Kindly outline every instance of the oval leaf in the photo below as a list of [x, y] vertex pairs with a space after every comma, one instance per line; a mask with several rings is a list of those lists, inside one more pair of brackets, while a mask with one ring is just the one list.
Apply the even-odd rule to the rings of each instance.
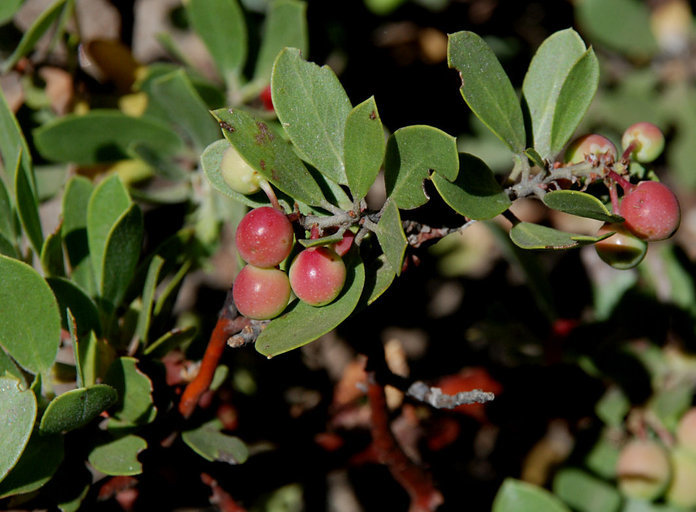
[[97, 384], [91, 387], [71, 390], [58, 396], [50, 402], [44, 413], [39, 427], [42, 434], [55, 434], [80, 428], [86, 425], [115, 403], [118, 397], [116, 390], [110, 386], [102, 384]]
[[392, 200], [388, 199], [383, 208], [381, 217], [376, 227], [375, 231], [380, 245], [383, 251], [387, 261], [396, 275], [400, 275], [406, 247], [408, 246], [408, 242], [406, 238], [398, 209], [396, 205]]
[[218, 121], [225, 137], [237, 150], [248, 164], [254, 168], [271, 183], [292, 197], [309, 205], [318, 206], [323, 200], [323, 195], [319, 186], [293, 150], [293, 147], [274, 132], [267, 123], [256, 119], [239, 109], [219, 109], [212, 112]]
[[544, 195], [543, 202], [550, 208], [574, 215], [612, 223], [617, 222], [623, 222], [624, 219], [618, 215], [612, 214], [602, 202], [593, 195], [578, 191], [566, 190], [551, 191]]
[[261, 353], [269, 357], [275, 356], [294, 349], [311, 342], [335, 328], [348, 317], [357, 305], [363, 289], [365, 278], [365, 273], [363, 263], [356, 254], [346, 258], [347, 276], [344, 288], [338, 298], [333, 302], [325, 306], [314, 307], [298, 300], [288, 308], [284, 314], [270, 322], [266, 328], [260, 334], [256, 342], [256, 349]]
[[3, 162], [5, 162], [3, 171], [7, 179], [7, 184], [14, 190], [16, 166], [16, 162], [21, 162], [21, 167], [32, 187], [34, 188], [32, 167], [31, 160], [31, 153], [21, 129], [12, 111], [9, 106], [1, 89], [0, 90], [0, 152]]
[[0, 484], [0, 499], [15, 494], [26, 494], [40, 488], [48, 482], [54, 475], [64, 458], [64, 440], [62, 435], [41, 435], [36, 431], [31, 437], [20, 459], [12, 470]]
[[221, 432], [222, 425], [219, 420], [214, 420], [192, 430], [182, 432], [182, 440], [192, 449], [204, 458], [212, 462], [217, 461], [225, 462], [229, 464], [243, 464], [247, 459], [249, 454], [246, 445], [237, 437], [227, 435]]
[[18, 461], [31, 435], [37, 412], [37, 405], [35, 397], [31, 390], [20, 390], [19, 381], [11, 378], [0, 377], [0, 409], [3, 419], [0, 423], [0, 482]]
[[76, 334], [83, 334], [93, 330], [99, 333], [101, 330], [98, 310], [96, 305], [88, 295], [72, 281], [61, 277], [49, 277], [45, 279], [51, 288], [58, 302], [63, 328], [68, 330], [70, 325], [67, 313], [68, 308], [75, 317], [76, 325]]
[[619, 510], [622, 502], [622, 498], [617, 489], [608, 483], [593, 476], [579, 469], [573, 468], [564, 468], [559, 471], [553, 481], [553, 493], [576, 510], [583, 511], [600, 511], [615, 512]]
[[381, 254], [379, 257], [366, 264], [366, 275], [363, 296], [361, 299], [361, 304], [370, 305], [380, 297], [391, 285], [396, 275], [390, 264], [388, 263], [385, 255]]
[[121, 475], [136, 475], [142, 473], [142, 465], [138, 460], [138, 454], [147, 448], [147, 444], [145, 440], [135, 435], [126, 435], [126, 436], [104, 442], [94, 447], [88, 456], [89, 463], [97, 470], [108, 475], [120, 476]]
[[346, 177], [344, 161], [344, 131], [346, 120], [351, 110], [351, 104], [345, 91], [331, 68], [314, 64], [303, 60], [298, 49], [286, 48], [278, 55], [273, 68], [271, 83], [274, 109], [286, 132], [302, 158], [330, 179], [341, 184], [346, 184]]
[[[33, 247], [36, 252], [40, 254], [43, 244], [43, 236], [38, 208], [38, 199], [32, 187], [32, 185], [26, 173], [22, 171], [21, 164], [25, 157], [20, 152], [15, 168], [15, 197], [17, 204], [17, 209], [23, 228]], [[33, 176], [33, 169], [29, 171]]]
[[399, 129], [390, 136], [387, 143], [385, 161], [385, 181], [387, 196], [394, 200], [400, 209], [412, 209], [426, 203], [428, 199], [423, 188], [423, 181], [430, 176], [430, 171], [434, 170], [452, 182], [457, 176], [459, 163], [455, 138], [444, 132], [434, 127], [422, 125], [413, 125]]
[[46, 372], [52, 365], [57, 353], [60, 341], [61, 320], [56, 300], [49, 286], [33, 268], [19, 261], [0, 255], [0, 345], [23, 367], [33, 373]]
[[493, 173], [483, 161], [473, 155], [462, 153], [459, 157], [459, 172], [455, 182], [450, 182], [438, 173], [433, 174], [433, 183], [445, 202], [458, 213], [470, 219], [481, 220], [493, 218], [510, 207], [511, 201], [496, 180]]
[[495, 498], [492, 508], [492, 512], [571, 512], [561, 501], [546, 490], [532, 484], [511, 478], [507, 478], [501, 486]]
[[481, 121], [516, 153], [522, 153], [525, 148], [525, 131], [522, 111], [514, 88], [493, 51], [483, 39], [475, 33], [467, 31], [461, 31], [449, 35], [448, 52], [448, 66], [459, 71], [462, 82], [460, 92], [469, 107]]
[[510, 237], [515, 244], [524, 249], [543, 249], [547, 250], [568, 249], [578, 247], [595, 243], [609, 236], [614, 233], [609, 233], [598, 237], [573, 233], [568, 233], [545, 226], [526, 222], [521, 222], [511, 228], [510, 233]]
[[377, 177], [384, 158], [385, 148], [385, 137], [384, 130], [373, 96], [351, 110], [346, 122], [344, 148], [346, 176], [349, 188], [355, 200], [363, 199]]
[[178, 152], [181, 147], [181, 138], [167, 126], [151, 118], [143, 117], [132, 117], [115, 110], [93, 110], [83, 115], [69, 115], [57, 118], [47, 123], [34, 131], [34, 139], [37, 149], [48, 160], [90, 165], [121, 160], [129, 157], [128, 148], [132, 143], [142, 143], [166, 156]]
[[91, 295], [96, 294], [96, 289], [89, 254], [89, 247], [87, 235], [87, 212], [89, 200], [93, 189], [92, 183], [86, 178], [81, 176], [74, 176], [67, 183], [63, 197], [62, 212], [63, 219], [61, 231], [67, 257], [69, 262], [71, 279]]
[[150, 379], [136, 367], [137, 359], [130, 357], [121, 357], [111, 365], [105, 379], [105, 383], [115, 388], [118, 394], [118, 401], [112, 411], [112, 417], [122, 425], [137, 425], [149, 423], [154, 420], [157, 410], [153, 403], [152, 392], [153, 388]]

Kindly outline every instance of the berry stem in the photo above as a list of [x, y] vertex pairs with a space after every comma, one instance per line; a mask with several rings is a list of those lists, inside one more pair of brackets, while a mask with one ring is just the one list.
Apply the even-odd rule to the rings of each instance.
[[611, 201], [613, 214], [619, 215], [619, 202], [618, 193], [616, 187], [616, 181], [611, 181], [607, 185]]
[[274, 191], [270, 185], [267, 180], [260, 180], [259, 185], [264, 192], [268, 198], [272, 206], [277, 210], [284, 211], [280, 205], [276, 195]]
[[634, 151], [639, 148], [639, 144], [636, 140], [632, 140], [629, 144], [625, 149], [621, 157], [621, 161], [628, 165], [631, 156]]
[[607, 174], [607, 178], [612, 181], [621, 186], [624, 193], [625, 194], [629, 193], [635, 186], [627, 180], [618, 174], [614, 170], [610, 170]]

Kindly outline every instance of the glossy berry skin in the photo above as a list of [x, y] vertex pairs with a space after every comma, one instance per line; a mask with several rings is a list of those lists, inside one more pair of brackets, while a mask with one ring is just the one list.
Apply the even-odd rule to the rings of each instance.
[[225, 182], [236, 192], [246, 195], [252, 194], [259, 191], [261, 178], [257, 172], [245, 161], [233, 146], [229, 146], [223, 154], [220, 166], [220, 171]]
[[297, 255], [290, 266], [289, 277], [292, 290], [299, 299], [313, 306], [321, 306], [332, 302], [340, 293], [344, 285], [346, 277], [346, 267], [341, 257], [333, 250], [327, 247], [312, 247], [304, 250]]
[[237, 228], [235, 239], [237, 249], [243, 260], [252, 265], [264, 268], [274, 267], [287, 258], [292, 249], [294, 235], [292, 225], [283, 212], [271, 207], [265, 206], [251, 210], [240, 222]]
[[651, 181], [643, 181], [628, 191], [621, 201], [619, 213], [625, 220], [625, 226], [638, 237], [647, 241], [655, 241], [667, 239], [672, 236], [680, 224], [680, 207], [677, 199], [673, 192], [662, 183]]
[[665, 490], [669, 481], [671, 469], [667, 453], [657, 442], [647, 439], [633, 439], [624, 446], [619, 455], [616, 468], [619, 489], [625, 496], [645, 500], [653, 500], [662, 494]]
[[339, 256], [344, 256], [350, 249], [352, 245], [355, 238], [355, 233], [349, 230], [346, 230], [341, 241], [333, 244], [333, 248]]
[[696, 407], [691, 407], [680, 419], [675, 434], [677, 443], [684, 449], [690, 452], [696, 458]]
[[267, 85], [261, 92], [259, 96], [264, 107], [267, 111], [274, 112], [274, 107], [272, 99], [271, 90], [271, 85]]
[[614, 232], [614, 234], [596, 243], [595, 248], [597, 253], [603, 261], [615, 268], [622, 270], [630, 269], [638, 265], [643, 259], [647, 252], [648, 244], [634, 235], [620, 224], [604, 224], [596, 234], [600, 236], [609, 232]]
[[286, 307], [290, 298], [291, 290], [289, 281], [285, 272], [275, 268], [261, 268], [250, 265], [245, 265], [237, 276], [233, 284], [233, 298], [238, 311], [243, 315], [251, 319], [262, 320], [270, 319], [279, 315]]
[[664, 148], [665, 142], [664, 136], [661, 130], [654, 124], [647, 122], [640, 122], [632, 125], [627, 128], [622, 136], [622, 147], [625, 151], [632, 142], [636, 145], [631, 154], [638, 162], [646, 163], [654, 161], [662, 152]]
[[615, 145], [607, 138], [598, 134], [588, 134], [573, 141], [568, 147], [565, 153], [564, 159], [566, 163], [573, 164], [584, 162], [587, 155], [595, 155], [608, 154], [612, 160], [616, 160], [617, 152]]

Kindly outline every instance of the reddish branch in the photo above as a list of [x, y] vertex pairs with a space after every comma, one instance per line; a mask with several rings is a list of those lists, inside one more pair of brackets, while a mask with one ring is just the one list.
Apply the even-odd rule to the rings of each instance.
[[387, 466], [393, 476], [408, 493], [411, 499], [411, 504], [409, 512], [432, 512], [444, 501], [441, 492], [435, 488], [430, 475], [408, 458], [402, 449], [398, 444], [389, 424], [388, 411], [384, 387], [376, 382], [374, 373], [370, 373], [368, 377], [368, 395], [371, 412], [371, 431], [373, 439], [373, 444], [380, 461]]
[[213, 494], [210, 499], [211, 504], [217, 505], [222, 512], [246, 512], [246, 509], [240, 505], [232, 498], [230, 494], [220, 487], [217, 481], [209, 475], [203, 472], [200, 477], [204, 484], [208, 485], [211, 489]]

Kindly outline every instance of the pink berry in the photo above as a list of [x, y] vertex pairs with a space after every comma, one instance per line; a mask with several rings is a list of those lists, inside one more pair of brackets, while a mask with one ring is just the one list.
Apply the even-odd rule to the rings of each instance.
[[680, 207], [677, 199], [673, 192], [662, 183], [651, 181], [643, 181], [628, 191], [621, 201], [619, 213], [625, 220], [625, 226], [638, 237], [647, 241], [655, 241], [667, 239], [673, 235], [680, 223]]
[[607, 138], [598, 134], [588, 134], [573, 141], [568, 147], [565, 153], [564, 159], [566, 163], [573, 164], [579, 163], [586, 160], [586, 156], [591, 155], [598, 156], [604, 154], [609, 155], [612, 160], [616, 160], [617, 152], [615, 145]]
[[341, 241], [333, 244], [333, 248], [339, 256], [344, 256], [350, 249], [353, 243], [355, 237], [355, 233], [349, 230], [346, 230]]
[[344, 285], [346, 277], [346, 267], [341, 257], [332, 249], [323, 246], [305, 249], [297, 255], [290, 266], [289, 277], [292, 290], [299, 299], [313, 306], [321, 306], [332, 302], [340, 293]]
[[237, 227], [235, 240], [237, 249], [243, 260], [252, 265], [265, 268], [273, 267], [279, 264], [290, 254], [293, 244], [293, 227], [284, 213], [272, 207], [264, 206], [255, 209], [246, 214]]
[[273, 268], [261, 268], [250, 265], [245, 265], [237, 276], [233, 284], [233, 298], [238, 311], [243, 315], [249, 318], [259, 320], [271, 319], [279, 315], [287, 305], [290, 298], [291, 289], [288, 277], [283, 271]]
[[634, 147], [631, 154], [638, 162], [646, 163], [655, 160], [662, 152], [664, 148], [665, 142], [664, 136], [661, 130], [654, 124], [647, 122], [639, 122], [628, 127], [625, 131], [622, 137], [622, 147], [625, 151], [632, 143]]
[[609, 232], [614, 232], [614, 234], [596, 243], [595, 248], [597, 253], [603, 261], [615, 268], [622, 270], [630, 269], [638, 265], [643, 259], [647, 252], [648, 244], [644, 241], [634, 235], [621, 224], [604, 224], [596, 234], [600, 236]]
[[664, 492], [670, 479], [670, 464], [666, 450], [656, 442], [648, 439], [633, 439], [624, 446], [619, 455], [616, 468], [619, 488], [626, 496], [646, 500], [651, 500], [656, 498]]
[[690, 452], [696, 458], [696, 407], [692, 407], [683, 415], [679, 421], [676, 432], [675, 431], [677, 443]]

